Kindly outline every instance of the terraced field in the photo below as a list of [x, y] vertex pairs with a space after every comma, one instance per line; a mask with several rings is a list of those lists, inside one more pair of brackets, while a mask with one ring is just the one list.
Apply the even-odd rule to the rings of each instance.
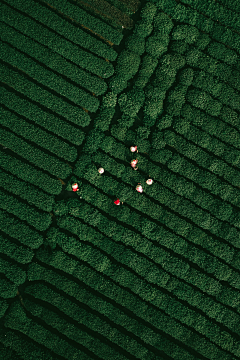
[[[0, 209], [0, 359], [7, 360], [136, 360], [236, 360], [240, 358], [240, 84], [240, 2], [225, 0], [3, 0], [1, 4], [1, 35], [0, 64], [1, 68]], [[136, 172], [131, 165], [131, 160], [138, 160]], [[130, 146], [137, 146], [137, 152], [130, 152]], [[78, 191], [73, 191], [73, 183], [78, 183]], [[135, 191], [138, 185], [142, 186], [142, 193]], [[148, 178], [154, 180], [150, 186], [146, 182]], [[104, 173], [97, 172], [102, 166]]]

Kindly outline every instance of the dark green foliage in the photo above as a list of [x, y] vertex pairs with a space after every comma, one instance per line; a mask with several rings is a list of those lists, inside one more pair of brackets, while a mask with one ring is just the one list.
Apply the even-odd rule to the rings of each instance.
[[[42, 67], [27, 57], [18, 52], [10, 47], [4, 46], [4, 43], [1, 48], [1, 58], [10, 64], [19, 68], [30, 76], [33, 77], [41, 84], [48, 87], [49, 90], [53, 90], [75, 103], [75, 104], [87, 109], [90, 111], [95, 112], [99, 105], [99, 101], [94, 97], [78, 87], [68, 83], [65, 79]], [[87, 126], [89, 122], [86, 123], [86, 117], [82, 111], [83, 122], [82, 126]], [[6, 71], [5, 67], [0, 66], [0, 71]], [[34, 86], [30, 83], [30, 86], [34, 92]], [[69, 108], [68, 111], [71, 111], [69, 106], [67, 103], [65, 107]], [[37, 88], [35, 87], [35, 92], [38, 94]], [[6, 77], [6, 82], [11, 83]], [[38, 95], [40, 102], [42, 97]], [[16, 76], [13, 73], [12, 77]], [[46, 91], [42, 89], [43, 93]], [[28, 82], [27, 78], [25, 81]], [[50, 98], [52, 96], [49, 94]], [[56, 101], [58, 104], [58, 99]], [[80, 113], [78, 116], [80, 117]]]
[[157, 11], [157, 7], [151, 2], [147, 2], [143, 8], [142, 7], [141, 14], [141, 18], [145, 21], [152, 21]]
[[[0, 241], [0, 316], [3, 321], [0, 333], [0, 342], [7, 350], [3, 354], [7, 359], [16, 354], [25, 360], [88, 359], [122, 360], [126, 358], [191, 360], [198, 358], [221, 360], [237, 359], [240, 355], [238, 341], [240, 318], [239, 314], [240, 264], [239, 250], [240, 156], [240, 97], [240, 63], [236, 55], [240, 52], [239, 35], [236, 31], [239, 22], [232, 4], [232, 11], [223, 6], [228, 1], [150, 0], [141, 5], [140, 0], [87, 0], [83, 6], [75, 0], [36, 1], [35, 8], [30, 0], [6, 0], [3, 5], [3, 40], [1, 51], [3, 89], [1, 99], [3, 105], [1, 166], [2, 192], [0, 215], [1, 228]], [[121, 30], [121, 23], [114, 29], [109, 26], [115, 7], [135, 25], [132, 32]], [[137, 171], [132, 171], [131, 159], [138, 159]], [[77, 181], [80, 190], [73, 193], [71, 185]], [[142, 184], [143, 194], [136, 192], [136, 184]], [[124, 32], [126, 41], [117, 49]], [[130, 146], [137, 146], [137, 153], [130, 152]], [[154, 179], [150, 187], [146, 182], [147, 178]], [[114, 202], [118, 197], [122, 203], [117, 207]], [[99, 167], [104, 167], [104, 173], [98, 174]]]
[[94, 128], [96, 129], [91, 130], [88, 135], [87, 138], [85, 145], [84, 143], [83, 151], [87, 153], [91, 153], [95, 152], [98, 148], [104, 136], [103, 132], [97, 128]]
[[154, 32], [155, 30], [161, 34], [169, 34], [171, 31], [174, 25], [168, 15], [162, 12], [159, 12], [154, 18]]
[[22, 220], [27, 221], [27, 223], [34, 227], [38, 230], [43, 231], [47, 229], [51, 223], [52, 220], [51, 215], [45, 212], [41, 212], [37, 211], [34, 207], [31, 207], [22, 202], [18, 201], [17, 198], [14, 197], [3, 191], [0, 191], [1, 204], [1, 208], [11, 214], [13, 214]]
[[123, 77], [124, 77], [129, 80], [130, 79], [135, 75], [138, 70], [141, 61], [140, 56], [128, 50], [123, 50], [120, 54], [117, 59], [117, 62], [116, 73]]
[[167, 34], [155, 33], [154, 31], [154, 34], [147, 39], [146, 46], [146, 52], [153, 57], [158, 58], [164, 54], [167, 51], [169, 42], [169, 35]]
[[120, 109], [123, 113], [132, 117], [136, 116], [136, 115], [142, 106], [143, 106], [145, 98], [144, 91], [140, 89], [134, 88], [133, 89], [126, 93], [121, 94], [118, 100], [119, 105]]
[[152, 21], [143, 20], [145, 21], [140, 21], [136, 23], [134, 29], [133, 33], [141, 37], [145, 38], [151, 34], [153, 30], [153, 26], [151, 22]]
[[[17, 54], [20, 61], [20, 55], [25, 62], [31, 66], [26, 67], [27, 73], [33, 71], [34, 73], [41, 70], [41, 76], [48, 75], [49, 77], [48, 81], [52, 78], [54, 79], [53, 72], [48, 69], [58, 72], [56, 74], [65, 76], [73, 81], [78, 85], [85, 88], [98, 96], [106, 92], [107, 86], [104, 80], [85, 71], [78, 66], [64, 59], [61, 55], [54, 52], [45, 46], [16, 31], [11, 27], [7, 26], [6, 24], [2, 24], [4, 33], [3, 39], [18, 49], [25, 52], [33, 58], [39, 61], [47, 67], [43, 69], [34, 61], [28, 56], [24, 56], [14, 49], [15, 56]], [[14, 56], [9, 56], [9, 52], [14, 50], [4, 43], [1, 43], [1, 55], [2, 59], [6, 59], [14, 65], [15, 61], [16, 61]], [[26, 28], [24, 28], [24, 24], [27, 19], [25, 16], [25, 18], [17, 20], [19, 24], [13, 23], [22, 31], [27, 32]], [[21, 62], [21, 66], [25, 67], [25, 63]], [[27, 26], [33, 26], [34, 23], [31, 23]], [[58, 81], [62, 79], [58, 75]], [[107, 75], [102, 74], [104, 78]], [[54, 85], [58, 85], [57, 81]], [[35, 74], [36, 77], [39, 74]], [[18, 61], [17, 65], [19, 65]]]
[[146, 101], [144, 107], [144, 117], [143, 119], [144, 125], [149, 126], [153, 126], [158, 115], [162, 113], [163, 111], [163, 100], [159, 99], [157, 99], [155, 100], [150, 101], [148, 100]]
[[180, 115], [180, 112], [182, 107], [186, 100], [185, 99], [186, 94], [187, 90], [187, 86], [185, 85], [180, 85], [182, 84], [175, 86], [174, 90], [172, 90], [170, 91], [167, 99], [166, 110], [169, 115], [174, 116]]
[[182, 70], [181, 69], [179, 76], [179, 82], [184, 85], [189, 86], [191, 85], [193, 80], [194, 74], [194, 72], [192, 68], [186, 68]]
[[118, 120], [118, 125], [119, 123], [120, 127], [125, 128], [130, 128], [134, 123], [137, 119], [137, 117], [133, 117], [126, 114], [123, 114], [121, 118], [119, 119]]
[[140, 36], [136, 34], [132, 34], [127, 38], [126, 45], [126, 49], [132, 52], [138, 54], [136, 55], [141, 55], [144, 53], [145, 49], [145, 38]]
[[148, 127], [144, 126], [139, 126], [137, 130], [137, 134], [139, 138], [143, 139], [147, 139], [150, 134], [150, 129]]
[[0, 210], [0, 218], [2, 222], [1, 225], [1, 230], [13, 238], [17, 239], [18, 241], [32, 249], [36, 249], [37, 248], [43, 244], [43, 236], [29, 227], [29, 226], [18, 220], [10, 216], [10, 214], [3, 210]]
[[6, 278], [6, 279], [1, 277], [0, 280], [0, 293], [2, 298], [6, 299], [10, 298], [14, 298], [16, 296], [17, 290], [17, 285], [12, 282]]
[[113, 77], [112, 77], [109, 82], [109, 87], [114, 94], [118, 94], [120, 93], [127, 87], [128, 83], [128, 78], [125, 76], [118, 75]]
[[199, 33], [198, 29], [192, 26], [186, 25], [177, 25], [174, 29], [172, 35], [173, 40], [184, 40], [189, 44], [191, 44], [195, 42], [199, 35]]
[[165, 115], [159, 118], [157, 122], [157, 126], [159, 130], [164, 129], [171, 126], [173, 120], [172, 116], [171, 116], [168, 114]]
[[148, 54], [146, 54], [142, 59], [138, 76], [135, 82], [135, 86], [142, 88], [146, 85], [149, 79], [153, 73], [158, 63], [158, 60], [150, 55]]
[[[1, 152], [1, 167], [5, 170], [10, 172], [19, 178], [42, 189], [46, 192], [52, 195], [56, 195], [60, 193], [62, 189], [61, 183], [57, 180], [52, 178], [48, 175], [36, 169], [32, 166], [21, 161], [7, 154]], [[51, 199], [51, 197], [48, 198]]]
[[59, 139], [51, 134], [50, 134], [36, 126], [32, 124], [17, 116], [8, 110], [2, 109], [2, 116], [0, 120], [0, 124], [8, 128], [12, 131], [26, 139], [31, 141], [55, 154], [59, 157], [63, 158], [72, 162], [76, 160], [77, 155], [77, 151], [75, 147], [69, 145], [64, 141]]
[[71, 169], [66, 163], [61, 161], [55, 157], [51, 156], [46, 153], [23, 140], [12, 133], [3, 129], [0, 131], [1, 139], [2, 137], [1, 143], [5, 146], [16, 152], [25, 159], [39, 167], [47, 171], [51, 174], [64, 179], [71, 173]]
[[111, 108], [116, 106], [117, 100], [117, 96], [116, 94], [112, 92], [108, 92], [102, 99], [102, 107], [105, 108]]
[[[7, 302], [5, 301], [7, 300], [1, 299], [0, 300], [0, 317], [1, 319], [4, 315], [9, 306]], [[1, 353], [3, 350], [4, 349], [0, 349]]]
[[155, 131], [152, 136], [152, 146], [156, 149], [160, 149], [165, 147], [166, 142], [164, 141], [163, 132], [158, 130], [159, 131]]
[[187, 92], [186, 99], [194, 106], [201, 109], [201, 110], [205, 110], [208, 114], [214, 116], [218, 116], [220, 113], [222, 107], [221, 103], [211, 98], [212, 97], [205, 92], [196, 90], [190, 90]]
[[0, 245], [0, 252], [15, 260], [20, 263], [24, 264], [26, 263], [30, 263], [34, 255], [34, 252], [30, 249], [17, 245], [6, 238], [0, 235], [0, 240], [1, 238]]
[[5, 172], [0, 169], [0, 183], [3, 188], [8, 191], [20, 197], [25, 200], [31, 205], [37, 206], [39, 209], [51, 212], [54, 201], [54, 197], [48, 194], [48, 195], [34, 186], [19, 179]]
[[[70, 3], [68, 3], [64, 0], [51, 0], [51, 5], [64, 14], [73, 19], [80, 24], [81, 24], [104, 37], [105, 39], [110, 41], [118, 45], [122, 39], [123, 35], [113, 28], [105, 23], [89, 14], [77, 6]], [[8, 3], [12, 4], [14, 7], [23, 11], [25, 10], [29, 15], [52, 28], [66, 37], [79, 42], [82, 35], [83, 36], [82, 43], [83, 41], [90, 38], [85, 35], [87, 34], [81, 35], [79, 34], [83, 33], [74, 27], [74, 32], [73, 27], [69, 27], [69, 25], [61, 20], [62, 19], [45, 7], [39, 4], [33, 8], [31, 6], [31, 2], [26, 1], [23, 7], [20, 0], [8, 0]], [[95, 44], [96, 47], [96, 41]]]
[[23, 270], [18, 266], [8, 260], [8, 261], [5, 260], [0, 257], [0, 273], [3, 273], [6, 277], [7, 278], [14, 283], [14, 284], [19, 285], [24, 283], [26, 279], [26, 272]]
[[[15, 95], [14, 93], [2, 88], [1, 91], [1, 99], [5, 106], [15, 111], [19, 114], [48, 130], [64, 139], [68, 140], [71, 144], [81, 145], [85, 136], [84, 132], [78, 127], [72, 125], [58, 117], [57, 114], [53, 115], [53, 114], [43, 110], [40, 106], [30, 102], [27, 100]], [[74, 124], [81, 126], [81, 117], [79, 121], [75, 114], [74, 120], [72, 119]]]
[[115, 108], [111, 107], [107, 108], [104, 108], [104, 107], [100, 109], [100, 112], [94, 121], [94, 123], [95, 127], [103, 131], [108, 131], [111, 123], [111, 121], [115, 113]]
[[189, 47], [188, 43], [187, 43], [184, 38], [184, 40], [172, 40], [171, 43], [170, 48], [171, 50], [180, 54], [184, 54], [189, 48]]

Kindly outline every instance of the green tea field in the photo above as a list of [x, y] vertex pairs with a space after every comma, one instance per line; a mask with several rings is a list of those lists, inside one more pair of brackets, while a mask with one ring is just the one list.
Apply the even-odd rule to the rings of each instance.
[[1, 76], [0, 173], [0, 360], [240, 360], [240, 0], [1, 0], [1, 26], [0, 70]]

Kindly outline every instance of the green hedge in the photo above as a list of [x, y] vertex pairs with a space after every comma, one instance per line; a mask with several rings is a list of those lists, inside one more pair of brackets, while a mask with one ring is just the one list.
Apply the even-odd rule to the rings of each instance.
[[[53, 178], [39, 170], [36, 170], [34, 167], [15, 158], [10, 155], [4, 153], [4, 152], [0, 151], [1, 157], [1, 167], [5, 170], [11, 173], [21, 179], [36, 186], [51, 195], [58, 195], [62, 190], [62, 186], [60, 181]], [[39, 199], [40, 200], [42, 199], [43, 193]], [[42, 193], [38, 192], [38, 196]], [[51, 196], [48, 198], [51, 199]]]
[[235, 166], [239, 168], [240, 164], [239, 150], [233, 148], [227, 144], [210, 135], [206, 132], [200, 129], [199, 127], [191, 125], [187, 119], [179, 118], [178, 121], [176, 120], [173, 125], [174, 129], [181, 134], [183, 134], [188, 139], [201, 147], [201, 148], [205, 148], [211, 152], [215, 155], [220, 157], [229, 164]]
[[47, 229], [50, 225], [52, 221], [52, 218], [50, 214], [42, 212], [38, 212], [35, 208], [31, 207], [23, 202], [19, 202], [17, 198], [10, 195], [5, 192], [0, 190], [1, 204], [1, 209], [6, 210], [8, 213], [13, 214], [20, 219], [25, 221], [30, 225], [34, 227], [38, 230], [43, 231]]
[[[171, 229], [178, 234], [187, 236], [187, 239], [191, 240], [195, 238], [195, 233], [201, 232], [203, 237], [206, 236], [211, 243], [211, 246], [206, 243], [204, 246], [209, 251], [220, 258], [230, 263], [231, 263], [234, 253], [234, 249], [229, 247], [227, 244], [222, 243], [222, 248], [225, 251], [220, 251], [217, 240], [206, 234], [204, 230], [198, 228], [193, 226], [170, 211], [166, 211], [155, 205], [154, 212], [150, 214], [154, 218], [164, 223]], [[131, 200], [131, 206], [139, 210], [147, 209], [146, 212], [149, 216], [150, 203], [152, 203], [144, 197], [142, 200], [131, 192], [129, 187], [126, 187], [123, 183], [121, 186], [112, 180], [107, 182], [106, 176], [99, 178], [97, 172], [97, 168], [94, 166], [89, 167], [78, 175], [83, 176], [84, 177], [105, 192], [114, 195], [118, 194], [121, 200], [127, 199], [127, 202]], [[174, 156], [172, 161], [167, 165], [171, 170], [185, 176], [192, 178], [196, 169], [192, 170], [192, 163], [185, 164], [186, 160], [178, 156]], [[108, 204], [111, 200], [106, 195], [98, 197], [94, 192], [98, 191], [88, 187], [83, 189], [82, 190], [81, 196], [95, 205], [102, 204], [101, 207], [103, 210], [103, 204]], [[173, 200], [173, 193], [167, 197], [166, 190], [157, 185], [148, 189], [144, 190], [157, 197], [160, 202], [167, 201], [169, 207], [173, 206], [174, 212], [178, 203], [177, 201], [175, 206]], [[203, 229], [208, 228], [209, 226], [209, 214], [205, 213], [204, 218], [200, 218]], [[118, 219], [121, 220], [119, 210], [109, 204], [110, 208], [106, 208], [111, 211], [111, 215], [118, 216]], [[123, 221], [127, 222], [131, 225], [134, 223], [136, 227], [140, 226], [137, 220], [133, 220], [125, 217], [123, 212]], [[209, 183], [212, 189], [220, 191], [213, 179]], [[147, 162], [145, 164], [147, 174], [152, 171], [152, 165]], [[218, 227], [215, 220], [211, 224], [213, 231], [218, 231]], [[199, 182], [203, 181], [200, 176], [197, 176]], [[198, 243], [202, 245], [202, 241], [200, 239]], [[178, 211], [182, 211], [181, 206]], [[173, 220], [176, 216], [175, 224]], [[76, 174], [78, 174], [77, 168], [76, 168]], [[141, 158], [139, 154], [137, 158]], [[130, 179], [127, 178], [130, 183], [131, 185]], [[86, 192], [88, 188], [89, 194]], [[201, 186], [206, 186], [205, 183]], [[139, 229], [141, 232], [141, 227]]]
[[27, 246], [31, 249], [37, 249], [43, 244], [44, 240], [42, 235], [41, 235], [36, 231], [32, 229], [27, 225], [18, 219], [17, 220], [15, 217], [11, 217], [9, 213], [5, 211], [0, 209], [0, 217], [2, 221], [1, 230], [13, 238], [16, 239], [22, 244]]
[[40, 190], [38, 190], [32, 185], [20, 180], [14, 176], [5, 172], [0, 169], [0, 186], [11, 193], [18, 196], [24, 200], [25, 200], [31, 205], [33, 205], [44, 211], [51, 212], [52, 208], [55, 201], [54, 196], [45, 193]]
[[[195, 161], [198, 166], [206, 169], [217, 175], [222, 177], [225, 181], [230, 183], [230, 185], [237, 186], [240, 182], [240, 176], [239, 171], [230, 166], [225, 162], [220, 159], [216, 159], [215, 156], [210, 155], [199, 147], [192, 144], [187, 140], [180, 136], [174, 133], [167, 129], [164, 133], [164, 138], [167, 144], [171, 145], [176, 149], [178, 153], [183, 155], [187, 158], [189, 158], [194, 161]], [[182, 122], [181, 118], [179, 118], [180, 126]], [[224, 181], [222, 181], [223, 185], [226, 184]]]
[[1, 277], [0, 280], [0, 293], [2, 298], [6, 299], [13, 298], [16, 296], [18, 287], [17, 284], [15, 284], [11, 281], [6, 278], [6, 279]]
[[[0, 297], [0, 317], [1, 319], [4, 315], [9, 306], [6, 300], [5, 299], [1, 299]], [[0, 350], [2, 352], [3, 349]]]
[[[181, 3], [178, 3], [174, 0], [159, 0], [156, 5], [161, 10], [168, 14], [172, 19], [182, 23], [188, 24], [194, 26], [201, 31], [206, 33], [208, 35], [214, 40], [224, 43], [240, 52], [239, 35], [228, 27], [219, 24], [211, 19], [213, 12], [210, 14], [210, 18], [205, 16], [206, 11], [199, 11], [195, 10], [191, 7], [185, 5]], [[197, 2], [197, 6], [201, 7], [207, 6], [208, 2]], [[226, 16], [224, 9], [223, 16]], [[194, 0], [192, 3], [196, 4]]]
[[[8, 108], [13, 110], [46, 129], [76, 145], [81, 145], [85, 136], [84, 132], [80, 128], [75, 127], [49, 112], [43, 111], [41, 107], [24, 99], [20, 96], [18, 96], [12, 92], [9, 91], [2, 87], [1, 92], [1, 100]], [[73, 120], [76, 125], [80, 125], [81, 121], [77, 117]]]
[[[75, 303], [57, 293], [46, 286], [41, 284], [39, 284], [37, 288], [36, 285], [29, 285], [24, 292], [33, 296], [37, 299], [40, 299], [54, 306], [75, 321], [87, 327], [102, 336], [104, 336], [114, 344], [121, 347], [119, 350], [127, 350], [130, 354], [141, 357], [141, 353], [146, 353], [150, 360], [152, 355], [145, 347], [140, 344], [139, 338], [135, 339], [130, 338], [130, 337], [135, 329], [131, 329], [131, 333], [127, 332], [126, 335], [126, 328], [130, 328], [127, 322], [125, 320], [122, 325], [116, 315], [121, 312], [116, 308], [110, 303], [105, 309], [100, 309], [99, 302], [103, 303], [103, 300], [92, 294], [92, 297], [100, 301], [93, 302], [89, 301], [86, 296], [82, 300], [86, 304], [87, 302], [87, 309], [81, 308]], [[109, 313], [110, 318], [115, 320], [118, 325], [118, 328], [113, 325], [105, 315], [103, 320], [101, 312], [108, 312], [108, 307], [112, 309], [113, 312], [112, 317]], [[105, 347], [108, 350], [106, 345], [103, 343], [99, 347], [103, 352]], [[95, 315], [92, 308], [97, 308], [99, 312]], [[132, 320], [137, 331], [136, 320], [132, 319]], [[122, 311], [121, 317], [128, 318]], [[85, 289], [82, 290], [85, 294]], [[75, 297], [77, 300], [77, 293]]]
[[[111, 318], [113, 321], [122, 326], [124, 321], [124, 327], [138, 336], [143, 338], [144, 342], [153, 346], [156, 347], [155, 338], [157, 335], [159, 339], [158, 345], [158, 349], [164, 353], [170, 354], [172, 349], [177, 352], [179, 346], [172, 345], [170, 341], [160, 334], [157, 329], [158, 334], [147, 326], [141, 323], [141, 328], [145, 329], [143, 334], [139, 327], [139, 320], [144, 319], [156, 328], [159, 328], [159, 324], [154, 320], [157, 312], [152, 309], [153, 313], [151, 317], [146, 315], [146, 304], [139, 301], [136, 301], [130, 293], [123, 289], [119, 290], [117, 286], [108, 281], [104, 281], [105, 286], [100, 286], [97, 283], [99, 277], [93, 272], [91, 282], [84, 278], [86, 285], [93, 287], [102, 295], [96, 297], [96, 293], [91, 292], [91, 300], [93, 297], [95, 301], [89, 301], [88, 290], [81, 286], [81, 287], [74, 281], [68, 279], [67, 282], [65, 277], [59, 275], [54, 272], [46, 271], [46, 269], [38, 265], [30, 268], [30, 276], [31, 280], [39, 278], [37, 271], [41, 272], [41, 276], [48, 282], [55, 285], [56, 287], [73, 296], [80, 301], [88, 304], [92, 308], [96, 309], [106, 316]], [[189, 358], [186, 351], [183, 355], [180, 350], [179, 359]], [[140, 346], [139, 343], [135, 349], [136, 353], [139, 353]], [[124, 308], [119, 298], [119, 294], [124, 300]], [[113, 301], [119, 306], [115, 307], [109, 299], [115, 300]], [[126, 313], [125, 306], [128, 305], [128, 310]], [[138, 319], [140, 313], [142, 317]]]
[[9, 261], [2, 259], [0, 256], [0, 273], [3, 273], [6, 277], [7, 278], [15, 284], [18, 285], [23, 284], [26, 280], [26, 271], [25, 271], [14, 263], [12, 263], [8, 260]]
[[43, 326], [34, 321], [35, 319], [28, 317], [25, 311], [19, 302], [15, 302], [10, 306], [10, 310], [4, 320], [5, 327], [15, 330], [28, 336], [29, 338], [38, 343], [44, 345], [47, 349], [51, 350], [52, 354], [56, 354], [61, 356], [63, 353], [70, 359], [76, 356], [82, 359], [87, 360], [90, 358], [85, 353], [70, 344], [60, 336]]
[[123, 35], [113, 28], [105, 23], [89, 14], [78, 6], [77, 3], [74, 5], [66, 0], [52, 0], [48, 3], [53, 6], [58, 10], [62, 12], [69, 17], [73, 18], [77, 22], [83, 26], [89, 28], [93, 32], [99, 34], [107, 40], [112, 42], [116, 45], [119, 45], [123, 37]]
[[[63, 335], [65, 335], [68, 339], [72, 341], [72, 345], [75, 352], [79, 345], [84, 347], [89, 350], [89, 357], [93, 354], [103, 359], [107, 360], [112, 358], [118, 360], [126, 359], [126, 357], [118, 353], [123, 349], [121, 348], [119, 349], [116, 345], [110, 344], [110, 346], [106, 344], [106, 338], [100, 335], [95, 329], [91, 328], [84, 324], [84, 314], [80, 318], [81, 320], [79, 325], [79, 317], [76, 322], [72, 323], [71, 318], [65, 316], [64, 319], [61, 315], [65, 314], [61, 311], [57, 313], [55, 311], [51, 311], [47, 306], [42, 306], [31, 301], [27, 298], [25, 302], [27, 308], [33, 316], [38, 317], [40, 313], [40, 319], [49, 326], [54, 329], [59, 331]], [[70, 324], [67, 320], [71, 320]], [[81, 328], [78, 327], [81, 323]], [[79, 311], [76, 312], [79, 314]], [[89, 320], [89, 313], [88, 318]]]
[[[51, 70], [70, 79], [75, 82], [77, 86], [80, 86], [97, 95], [100, 95], [106, 92], [107, 86], [104, 80], [82, 69], [78, 66], [69, 61], [56, 52], [51, 51], [49, 48], [33, 40], [4, 23], [2, 23], [3, 34], [2, 39], [13, 46], [21, 51], [25, 53], [27, 48], [28, 59], [31, 63], [35, 63], [28, 57], [30, 56], [40, 62], [51, 71], [51, 77], [53, 73]], [[28, 18], [19, 19], [15, 19], [23, 26], [18, 28], [27, 34], [28, 34], [28, 26], [24, 27], [25, 21], [28, 21]], [[85, 114], [86, 127], [90, 120], [87, 114]], [[34, 25], [38, 28], [39, 24], [31, 23], [31, 29]], [[84, 126], [84, 121], [83, 123], [84, 116], [82, 116], [82, 126]], [[13, 25], [18, 29], [17, 23]], [[8, 17], [11, 17], [11, 11]], [[31, 71], [30, 67], [27, 71]]]
[[193, 86], [203, 90], [211, 94], [211, 95], [222, 103], [230, 106], [230, 107], [239, 111], [240, 107], [239, 102], [240, 104], [240, 98], [238, 92], [235, 90], [230, 86], [229, 85], [219, 81], [209, 74], [203, 71], [199, 72], [195, 72], [194, 77], [194, 81], [192, 82]]
[[[82, 115], [85, 112], [79, 106], [70, 104], [59, 97], [55, 94], [53, 94], [49, 91], [42, 88], [41, 84], [36, 84], [28, 79], [26, 74], [18, 72], [16, 69], [9, 68], [1, 63], [0, 68], [0, 74], [2, 75], [2, 79], [6, 84], [30, 99], [35, 102], [39, 103], [44, 106], [58, 114], [65, 117], [69, 121], [76, 122], [75, 118], [81, 119]], [[96, 111], [99, 105], [99, 101], [93, 97], [96, 100], [95, 107], [90, 109]], [[87, 104], [83, 101], [86, 106]]]
[[[213, 117], [200, 110], [194, 107], [189, 104], [185, 104], [182, 109], [181, 114], [183, 117], [187, 119], [195, 125], [207, 132], [212, 136], [216, 137], [234, 147], [238, 150], [240, 147], [240, 139], [239, 132], [235, 129], [230, 126], [225, 122], [220, 120], [219, 118]], [[189, 100], [191, 100], [192, 104], [207, 108], [206, 107], [207, 101], [211, 101], [210, 96], [204, 92], [197, 90], [193, 91], [193, 89], [189, 94]], [[223, 107], [219, 117], [224, 120], [228, 115], [231, 119], [232, 112], [227, 108]], [[194, 94], [196, 94], [196, 98], [194, 100]], [[219, 103], [222, 107], [221, 103], [217, 102], [218, 105]], [[228, 122], [231, 123], [231, 121]]]
[[[94, 265], [94, 257], [89, 253], [83, 257], [87, 257], [87, 262], [91, 266], [79, 265], [78, 261], [71, 260], [68, 256], [62, 253], [56, 252], [50, 257], [46, 252], [42, 251], [37, 253], [37, 258], [45, 263], [58, 269], [66, 271], [66, 266], [65, 263], [71, 261], [71, 269], [69, 268], [67, 272], [75, 278], [83, 280], [82, 277], [82, 273], [85, 273], [84, 282], [90, 283], [87, 279], [87, 278], [91, 279], [91, 287], [99, 290], [102, 291], [103, 279], [101, 282], [102, 286], [99, 288], [97, 280], [100, 278], [102, 272], [109, 278], [114, 280], [117, 284], [115, 287], [116, 295], [121, 291], [118, 284], [131, 289], [133, 293], [137, 293], [141, 299], [135, 297], [134, 295], [125, 290], [128, 296], [125, 300], [125, 305], [131, 312], [135, 301], [137, 302], [138, 314], [141, 313], [139, 307], [143, 306], [146, 300], [157, 307], [161, 310], [163, 305], [159, 304], [158, 298], [161, 298], [160, 291], [154, 286], [154, 291], [148, 283], [149, 279], [158, 278], [157, 283], [161, 283], [163, 287], [169, 279], [163, 276], [159, 277], [155, 272], [148, 274], [148, 280], [147, 282], [137, 277], [132, 273], [123, 268], [119, 269], [116, 265], [105, 260], [102, 262], [101, 270], [99, 270], [99, 262]], [[158, 323], [157, 327], [165, 333], [175, 339], [179, 340], [187, 345], [187, 351], [185, 352], [185, 356], [189, 356], [189, 349], [195, 349], [199, 352], [199, 342], [202, 346], [200, 353], [206, 355], [209, 350], [209, 341], [195, 333], [195, 341], [190, 343], [188, 339], [191, 335], [193, 335], [191, 331], [181, 324], [172, 319], [170, 323], [169, 315], [165, 314], [166, 308], [164, 307], [165, 312], [158, 310]], [[212, 351], [222, 355], [226, 352], [220, 350], [216, 345], [211, 344]], [[236, 354], [237, 350], [231, 345], [230, 351]], [[144, 260], [142, 263], [138, 263], [138, 269], [144, 267]], [[214, 339], [214, 342], [221, 343], [221, 335], [218, 340]], [[109, 281], [110, 280], [105, 279], [104, 290]], [[161, 349], [161, 345], [158, 345], [158, 349]], [[129, 297], [133, 299], [129, 302]], [[183, 355], [182, 352], [180, 359]], [[188, 335], [186, 340], [186, 334]], [[41, 277], [42, 270], [40, 274]]]
[[8, 131], [2, 128], [0, 131], [1, 140], [1, 144], [9, 148], [20, 156], [27, 160], [34, 165], [47, 171], [51, 174], [64, 179], [72, 172], [71, 168], [65, 163], [53, 156], [49, 155], [41, 150], [29, 144], [23, 140], [19, 137]]
[[[47, 360], [56, 360], [55, 355], [54, 357], [45, 349], [40, 349], [31, 339], [27, 340], [22, 337], [21, 333], [17, 333], [10, 330], [6, 328], [4, 328], [5, 331], [0, 332], [0, 341], [3, 345], [4, 349], [3, 348], [4, 359], [9, 360], [17, 360], [19, 359], [32, 360], [33, 353], [36, 358]], [[10, 354], [8, 359], [7, 354]]]
[[[3, 43], [0, 48], [1, 52], [1, 59], [5, 62], [19, 69], [37, 81], [44, 86], [48, 87], [48, 89], [56, 91], [58, 97], [58, 94], [65, 97], [70, 100], [77, 105], [87, 109], [92, 112], [94, 112], [98, 109], [99, 105], [99, 100], [90, 94], [86, 92], [80, 88], [74, 85], [69, 83], [58, 75], [40, 66], [32, 60], [25, 56], [6, 44]], [[85, 113], [83, 111], [79, 114], [77, 109], [76, 112], [79, 118], [83, 117], [83, 121], [82, 126], [87, 126], [88, 124], [84, 118]], [[68, 109], [68, 104], [64, 106]], [[68, 111], [71, 111], [69, 107]], [[58, 100], [55, 101], [58, 103]]]
[[126, 93], [122, 93], [118, 99], [119, 107], [120, 105], [120, 110], [126, 115], [133, 117], [137, 114], [143, 105], [145, 100], [145, 96], [144, 91], [138, 88], [134, 88]]
[[238, 14], [236, 14], [230, 10], [218, 3], [217, 3], [213, 0], [208, 1], [207, 3], [197, 2], [193, 0], [182, 0], [182, 2], [188, 5], [189, 5], [200, 12], [203, 13], [209, 17], [213, 20], [218, 21], [224, 25], [228, 27], [229, 26], [233, 28], [238, 31], [240, 30], [240, 23]]
[[33, 250], [20, 245], [16, 244], [15, 243], [10, 241], [7, 237], [2, 237], [4, 236], [0, 235], [0, 251], [1, 253], [6, 255], [10, 258], [22, 264], [30, 263], [31, 262], [34, 255], [34, 254]]
[[59, 157], [71, 162], [75, 161], [77, 157], [77, 149], [49, 133], [17, 116], [13, 113], [5, 109], [2, 109], [2, 116], [0, 120], [1, 125], [5, 126], [18, 135], [20, 135], [24, 138], [33, 142], [56, 155]]
[[99, 129], [103, 131], [109, 131], [109, 128], [113, 117], [115, 113], [115, 108], [113, 107], [109, 107], [105, 108], [104, 106], [101, 106], [100, 111], [96, 118], [94, 120], [94, 126]]
[[139, 69], [138, 76], [135, 81], [135, 86], [142, 88], [146, 85], [154, 71], [158, 63], [158, 59], [154, 58], [148, 54], [147, 54], [142, 57], [140, 67]]

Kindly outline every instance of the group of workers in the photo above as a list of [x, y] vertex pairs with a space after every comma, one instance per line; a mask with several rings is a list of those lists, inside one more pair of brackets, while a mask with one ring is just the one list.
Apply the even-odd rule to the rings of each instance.
[[[133, 159], [130, 164], [133, 169], [136, 170], [139, 168], [135, 165], [137, 165], [138, 161], [137, 159]], [[75, 183], [72, 185], [72, 189], [74, 192], [79, 191], [79, 188], [77, 183]], [[143, 191], [143, 189], [140, 183], [136, 186], [136, 190], [140, 193], [144, 192]], [[132, 146], [131, 145], [130, 150], [132, 153], [138, 152], [137, 147], [138, 146]], [[98, 169], [99, 174], [103, 174], [104, 173], [104, 169], [102, 167]], [[153, 182], [153, 180], [151, 179], [149, 179], [146, 181], [147, 185], [151, 185]], [[121, 203], [119, 199], [118, 199], [114, 201], [114, 204], [119, 205]]]

